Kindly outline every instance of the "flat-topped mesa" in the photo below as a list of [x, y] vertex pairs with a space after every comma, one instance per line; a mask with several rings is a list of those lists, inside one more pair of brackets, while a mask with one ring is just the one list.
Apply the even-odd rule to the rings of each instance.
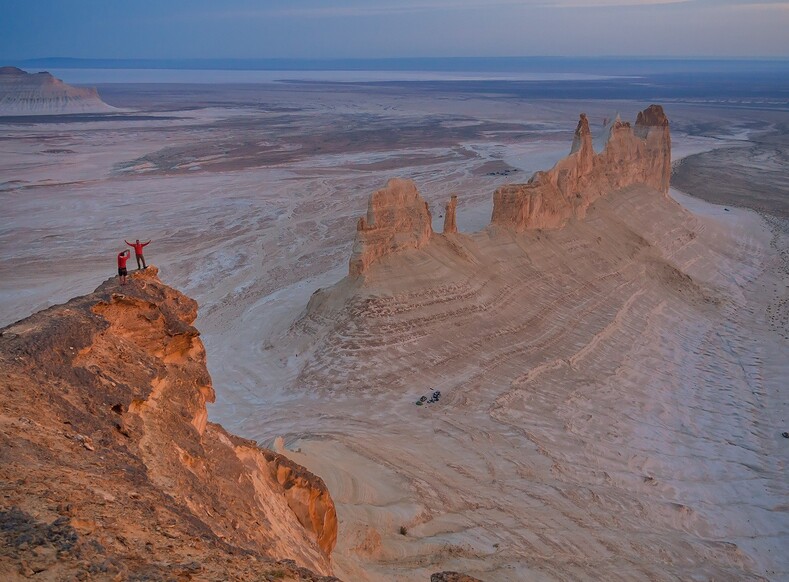
[[550, 170], [536, 173], [527, 184], [512, 184], [501, 187], [494, 194], [494, 206], [491, 223], [518, 231], [537, 228], [558, 228], [571, 218], [582, 218], [590, 204], [599, 197], [635, 184], [645, 184], [666, 195], [669, 187], [671, 149], [669, 123], [660, 105], [652, 105], [638, 114], [635, 128], [618, 120], [613, 124], [604, 150], [598, 154], [594, 152], [591, 133], [586, 115], [581, 114], [569, 156], [561, 160]]
[[349, 265], [349, 275], [354, 276], [362, 274], [371, 264], [385, 255], [407, 249], [419, 249], [428, 244], [433, 235], [431, 214], [426, 203], [419, 193], [413, 181], [402, 179], [390, 179], [384, 188], [375, 192], [370, 196], [366, 218], [360, 218], [357, 225], [357, 232]]
[[[113, 277], [92, 293], [48, 309], [0, 330], [0, 420], [6, 429], [0, 437], [0, 481], [13, 484], [7, 491], [18, 511], [73, 528], [75, 542], [90, 550], [92, 531], [102, 532], [102, 557], [116, 566], [149, 572], [153, 578], [165, 577], [155, 564], [172, 564], [189, 553], [201, 562], [205, 578], [256, 579], [279, 559], [292, 559], [298, 566], [330, 574], [330, 554], [337, 540], [337, 519], [332, 499], [322, 479], [282, 456], [226, 432], [221, 426], [207, 421], [206, 403], [215, 401], [199, 331], [192, 326], [198, 313], [196, 302], [158, 280], [156, 267], [132, 273], [128, 284], [121, 287]], [[76, 579], [83, 555], [76, 551], [57, 561], [58, 579]], [[254, 576], [245, 570], [250, 558], [254, 563]], [[14, 558], [21, 564], [27, 559], [23, 552]], [[19, 417], [27, 420], [17, 425], [8, 421]]]
[[81, 113], [108, 113], [118, 110], [102, 101], [95, 88], [77, 87], [69, 85], [47, 72], [29, 73], [15, 67], [0, 67], [0, 115], [51, 115]]

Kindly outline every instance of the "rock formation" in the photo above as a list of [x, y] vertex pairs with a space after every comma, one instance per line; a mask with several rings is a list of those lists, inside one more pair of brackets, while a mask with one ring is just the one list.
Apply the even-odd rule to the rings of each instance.
[[349, 270], [350, 275], [358, 275], [365, 271], [369, 265], [385, 255], [407, 249], [418, 249], [424, 247], [430, 240], [433, 234], [431, 213], [412, 180], [393, 179], [388, 181], [384, 188], [373, 193], [369, 200], [367, 216], [358, 220], [357, 233], [350, 261]]
[[452, 195], [450, 201], [446, 206], [445, 211], [445, 218], [443, 230], [443, 234], [450, 234], [457, 233], [456, 215], [457, 199], [457, 195]]
[[159, 281], [155, 267], [132, 274], [129, 285], [121, 287], [111, 278], [94, 292], [38, 313], [0, 331], [0, 479], [5, 485], [0, 507], [0, 578], [7, 579], [47, 571], [48, 579], [80, 579], [98, 575], [124, 578], [132, 573], [152, 578], [265, 579], [266, 572], [308, 580], [329, 580], [304, 569], [330, 574], [329, 555], [336, 543], [337, 521], [333, 502], [322, 480], [284, 457], [226, 432], [221, 426], [207, 422], [206, 403], [215, 400], [200, 334], [192, 325], [197, 315], [197, 303]]
[[[572, 217], [563, 229], [517, 231], [512, 220], [477, 232], [443, 236], [436, 233], [425, 247], [384, 256], [359, 277], [349, 277], [316, 293], [299, 319], [271, 341], [269, 362], [283, 362], [293, 353], [305, 354], [288, 386], [321, 405], [313, 409], [313, 426], [324, 427], [329, 442], [305, 442], [308, 457], [319, 469], [340, 460], [331, 482], [345, 483], [343, 529], [356, 538], [342, 557], [383, 579], [407, 578], [417, 568], [464, 571], [487, 580], [625, 580], [758, 579], [787, 572], [785, 512], [767, 512], [756, 527], [750, 516], [785, 503], [785, 475], [773, 452], [785, 372], [775, 366], [786, 346], [779, 334], [768, 335], [763, 309], [784, 273], [776, 267], [775, 238], [760, 218], [724, 217], [721, 208], [690, 212], [665, 194], [669, 128], [658, 108], [649, 108], [632, 130], [616, 121], [604, 155], [591, 154], [586, 120], [580, 122], [571, 161], [577, 176], [601, 189], [582, 221]], [[641, 181], [609, 194], [599, 184], [622, 185], [637, 179]], [[652, 158], [628, 158], [632, 148]], [[754, 417], [769, 429], [754, 432]], [[427, 400], [435, 389], [441, 392], [440, 402]], [[459, 579], [445, 571], [434, 580]]]
[[282, 487], [288, 505], [303, 526], [315, 535], [319, 546], [328, 557], [337, 543], [337, 522], [333, 501], [322, 480], [281, 454], [256, 447], [245, 457], [257, 463], [257, 455], [262, 454], [266, 460], [271, 478]]
[[54, 77], [49, 72], [29, 73], [15, 67], [0, 67], [0, 115], [46, 115], [80, 113], [106, 113], [116, 110], [101, 100], [96, 89], [73, 87]]
[[588, 121], [585, 114], [581, 114], [569, 156], [561, 160], [550, 170], [536, 173], [527, 184], [504, 185], [495, 192], [492, 224], [520, 231], [532, 228], [558, 228], [571, 218], [582, 218], [590, 205], [601, 196], [635, 184], [646, 184], [665, 194], [668, 192], [670, 169], [670, 138], [668, 121], [661, 106], [652, 105], [638, 115], [635, 128], [618, 120], [613, 124], [604, 150], [597, 155], [594, 151]]
[[[570, 155], [559, 161], [551, 170], [538, 172], [525, 184], [508, 184], [495, 191], [491, 224], [519, 232], [529, 229], [559, 228], [572, 218], [583, 218], [590, 205], [602, 196], [633, 185], [644, 184], [664, 194], [668, 194], [671, 157], [669, 122], [660, 105], [652, 105], [638, 114], [635, 127], [618, 119], [612, 124], [606, 145], [600, 154], [595, 153], [587, 116], [582, 113], [574, 135]], [[433, 237], [430, 211], [411, 180], [393, 179], [385, 187], [371, 195], [366, 219], [360, 217], [348, 274], [353, 277], [363, 274], [373, 263], [386, 255], [409, 249], [424, 248]], [[456, 216], [457, 197], [453, 195], [446, 207], [444, 234], [457, 233]]]

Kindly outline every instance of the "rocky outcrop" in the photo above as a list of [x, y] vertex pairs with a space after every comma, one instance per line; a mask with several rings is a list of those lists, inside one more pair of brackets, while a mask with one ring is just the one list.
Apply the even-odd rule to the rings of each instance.
[[419, 193], [413, 181], [400, 179], [390, 179], [384, 188], [375, 192], [370, 196], [366, 218], [360, 218], [357, 225], [357, 232], [349, 267], [349, 275], [354, 276], [363, 273], [371, 264], [385, 255], [407, 249], [419, 249], [429, 243], [433, 234], [432, 225], [432, 217], [427, 205]]
[[645, 184], [667, 195], [669, 184], [671, 147], [668, 120], [660, 106], [652, 105], [638, 115], [635, 128], [618, 120], [613, 124], [604, 150], [598, 154], [594, 152], [591, 133], [586, 115], [581, 114], [569, 156], [561, 160], [550, 170], [536, 173], [527, 184], [504, 185], [495, 192], [492, 224], [518, 231], [534, 228], [558, 228], [571, 218], [582, 218], [590, 205], [601, 196], [635, 184]]
[[303, 526], [309, 531], [315, 534], [319, 546], [328, 556], [336, 546], [338, 527], [337, 518], [333, 502], [329, 493], [322, 481], [303, 467], [293, 462], [283, 455], [269, 450], [254, 449], [255, 453], [262, 453], [266, 460], [271, 477], [282, 486], [289, 506]]
[[638, 137], [646, 141], [646, 150], [652, 154], [651, 159], [645, 162], [653, 166], [646, 171], [649, 177], [648, 183], [661, 192], [667, 193], [669, 189], [671, 172], [671, 143], [669, 121], [661, 106], [653, 104], [638, 114], [636, 122], [635, 133]]
[[443, 234], [450, 234], [457, 233], [456, 215], [457, 201], [457, 195], [452, 195], [450, 200], [445, 207], [445, 217], [443, 229]]
[[47, 72], [29, 73], [15, 67], [0, 67], [0, 115], [47, 115], [81, 113], [108, 113], [116, 110], [102, 101], [95, 88], [83, 88], [70, 86]]
[[[221, 426], [207, 422], [206, 403], [215, 400], [200, 334], [192, 325], [197, 315], [197, 303], [159, 281], [155, 267], [133, 274], [125, 287], [110, 279], [93, 293], [48, 309], [1, 330], [0, 343], [0, 473], [5, 495], [0, 501], [0, 518], [13, 523], [2, 531], [7, 552], [0, 555], [0, 571], [6, 578], [49, 569], [51, 579], [76, 579], [93, 571], [122, 576], [143, 572], [156, 579], [163, 563], [167, 574], [182, 571], [208, 579], [259, 579], [267, 572], [293, 573], [304, 568], [330, 575], [330, 554], [337, 539], [337, 521], [333, 503], [323, 480], [282, 456], [227, 433]], [[29, 529], [41, 530], [41, 541], [13, 550]], [[46, 558], [35, 558], [38, 547]]]
[[[587, 116], [582, 113], [575, 131], [570, 155], [559, 161], [551, 170], [536, 172], [527, 184], [511, 184], [500, 187], [494, 194], [491, 224], [519, 232], [529, 229], [559, 228], [572, 218], [583, 218], [590, 205], [602, 196], [636, 184], [644, 184], [666, 195], [668, 191], [671, 166], [671, 145], [668, 119], [659, 105], [652, 105], [638, 114], [635, 127], [618, 119], [610, 125], [608, 138], [602, 153], [596, 154]], [[432, 218], [427, 205], [411, 180], [394, 179], [387, 182], [386, 187], [373, 193], [369, 200], [367, 216], [359, 219], [349, 270], [350, 277], [362, 275], [371, 265], [386, 255], [409, 249], [421, 249], [433, 239]], [[457, 197], [453, 195], [446, 207], [443, 234], [457, 234], [456, 214]]]

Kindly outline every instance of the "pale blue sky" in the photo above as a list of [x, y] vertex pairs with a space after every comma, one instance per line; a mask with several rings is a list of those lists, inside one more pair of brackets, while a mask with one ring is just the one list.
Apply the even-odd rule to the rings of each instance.
[[0, 0], [0, 61], [45, 57], [119, 58], [345, 58], [435, 56], [735, 56], [768, 56], [789, 57], [789, 0], [332, 0]]

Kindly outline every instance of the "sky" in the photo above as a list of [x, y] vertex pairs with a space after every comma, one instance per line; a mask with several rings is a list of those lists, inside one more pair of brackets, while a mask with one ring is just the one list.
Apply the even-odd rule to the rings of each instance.
[[284, 0], [0, 0], [0, 62], [49, 57], [178, 59], [183, 58], [348, 58], [546, 56], [626, 56], [789, 57], [789, 0]]

